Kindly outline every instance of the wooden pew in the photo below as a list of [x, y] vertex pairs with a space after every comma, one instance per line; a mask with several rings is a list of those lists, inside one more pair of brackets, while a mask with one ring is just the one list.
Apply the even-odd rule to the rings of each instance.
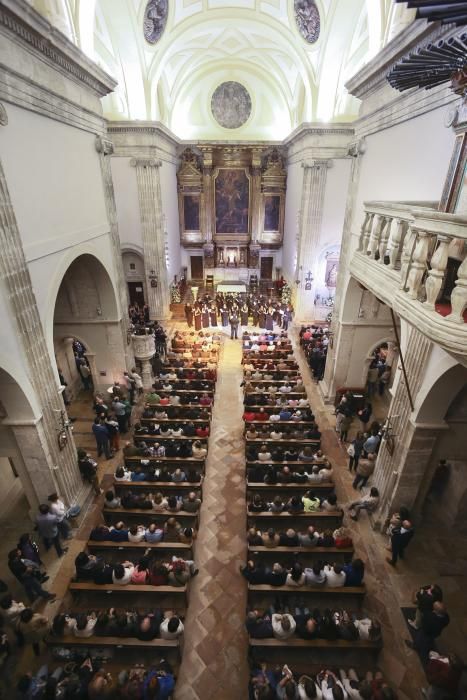
[[247, 480], [247, 494], [257, 493], [264, 494], [280, 495], [284, 493], [290, 493], [294, 494], [298, 492], [303, 494], [310, 490], [318, 492], [323, 491], [334, 491], [335, 485], [330, 482], [324, 482], [314, 485], [302, 484], [294, 483], [270, 485], [265, 483], [249, 482]]
[[332, 562], [340, 560], [347, 562], [351, 561], [354, 555], [354, 548], [318, 547], [320, 546], [310, 547], [305, 547], [299, 546], [295, 547], [285, 546], [279, 546], [271, 548], [263, 546], [256, 546], [248, 545], [249, 557], [255, 556], [261, 559], [273, 558], [277, 561], [278, 555], [284, 557], [302, 560], [311, 561], [322, 560], [328, 562]]
[[310, 513], [297, 513], [299, 514], [265, 512], [257, 513], [247, 513], [247, 519], [248, 523], [257, 524], [255, 526], [270, 527], [269, 523], [282, 523], [281, 527], [287, 528], [293, 523], [301, 522], [306, 527], [306, 523], [313, 524], [313, 522], [319, 523], [320, 526], [326, 528], [333, 527], [337, 524], [341, 524], [343, 516], [343, 511], [337, 510], [335, 511], [321, 511]]
[[316, 440], [299, 438], [294, 439], [290, 438], [278, 440], [264, 439], [255, 438], [253, 439], [245, 437], [245, 442], [248, 444], [256, 444], [260, 446], [264, 444], [272, 446], [275, 445], [300, 445], [304, 444], [313, 446], [317, 451], [320, 447], [320, 440]]
[[195, 491], [200, 499], [202, 496], [200, 490], [202, 484], [198, 483], [180, 482], [182, 483], [166, 482], [138, 481], [134, 482], [124, 482], [113, 480], [113, 490], [117, 493], [127, 490], [138, 491], [138, 490], [145, 491], [166, 493], [183, 492], [179, 495], [187, 496], [191, 491]]
[[[202, 443], [206, 443], [209, 437], [201, 438], [196, 436], [192, 437], [188, 437], [182, 436], [181, 437], [175, 436], [168, 436], [145, 434], [140, 434], [138, 435], [134, 435], [134, 441], [142, 441], [146, 442], [151, 441], [160, 442], [166, 440], [171, 440], [180, 441], [178, 440], [187, 441], [185, 440], [196, 441], [198, 440]], [[142, 459], [146, 459], [143, 456]]]
[[357, 598], [360, 603], [366, 593], [366, 589], [364, 585], [357, 587], [332, 587], [324, 585], [322, 586], [302, 586], [298, 587], [285, 585], [281, 586], [262, 585], [258, 584], [254, 585], [248, 584], [248, 593], [259, 594], [261, 593], [276, 596], [281, 593], [286, 594], [290, 594], [295, 597], [304, 595], [318, 597], [322, 597], [327, 600], [321, 602], [325, 605], [332, 604], [332, 598], [341, 596]]
[[126, 542], [116, 542], [87, 540], [87, 548], [91, 551], [115, 551], [130, 550], [136, 552], [140, 557], [140, 552], [144, 553], [145, 549], [150, 549], [151, 553], [162, 552], [170, 552], [184, 558], [189, 558], [193, 548], [191, 544], [167, 542], [162, 541], [155, 543], [142, 542], [138, 543]]
[[[106, 584], [100, 585], [89, 581], [77, 582], [73, 581], [69, 585], [68, 589], [73, 596], [83, 593], [102, 594], [116, 596], [122, 595], [126, 597], [144, 594], [151, 594], [152, 598], [177, 597], [186, 606], [188, 598], [188, 586], [171, 586], [131, 585]], [[158, 600], [153, 601], [159, 608], [163, 603]], [[182, 610], [184, 609], [177, 603], [177, 610]]]
[[199, 513], [190, 513], [183, 511], [178, 511], [177, 513], [161, 512], [157, 512], [153, 510], [139, 509], [126, 509], [122, 508], [110, 509], [105, 508], [101, 511], [106, 522], [116, 522], [129, 519], [133, 520], [137, 517], [142, 522], [146, 523], [151, 521], [160, 522], [165, 522], [169, 517], [174, 517], [182, 524], [186, 526], [197, 526], [199, 518]]
[[147, 641], [140, 640], [135, 637], [117, 637], [93, 636], [85, 638], [81, 638], [70, 635], [63, 637], [49, 635], [45, 640], [47, 645], [51, 647], [58, 646], [82, 646], [87, 648], [92, 647], [110, 647], [116, 649], [140, 648], [141, 649], [176, 649], [180, 654], [180, 645], [178, 639], [172, 640], [166, 640], [161, 638], [157, 638]]
[[337, 649], [340, 651], [349, 651], [357, 649], [370, 651], [374, 653], [378, 653], [382, 646], [382, 641], [361, 640], [349, 641], [340, 639], [336, 640], [328, 640], [320, 639], [306, 640], [296, 637], [292, 637], [286, 640], [281, 640], [273, 638], [259, 639], [249, 639], [249, 643], [251, 647], [265, 647], [269, 648], [274, 647], [290, 648], [325, 649]]

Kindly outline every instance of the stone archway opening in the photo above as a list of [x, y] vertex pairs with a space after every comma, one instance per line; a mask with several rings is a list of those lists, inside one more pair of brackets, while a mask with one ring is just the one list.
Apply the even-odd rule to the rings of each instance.
[[96, 392], [104, 390], [115, 381], [120, 381], [126, 368], [125, 353], [123, 342], [119, 312], [115, 290], [108, 272], [97, 258], [88, 253], [75, 258], [64, 274], [56, 297], [53, 329], [55, 354], [58, 368], [69, 371], [70, 388], [79, 390], [82, 382], [78, 367], [74, 345], [76, 340], [87, 349], [82, 355], [91, 372], [92, 384]]
[[[0, 367], [0, 482], [2, 486], [0, 494], [0, 510], [2, 517], [8, 520], [10, 512], [15, 511], [15, 518], [22, 513], [26, 516], [28, 512], [34, 512], [40, 502], [40, 496], [37, 491], [37, 484], [33, 483], [30, 471], [26, 463], [27, 459], [26, 455], [32, 443], [32, 437], [30, 433], [35, 432], [37, 418], [25, 392], [15, 378], [4, 369]], [[36, 465], [39, 474], [40, 465]]]

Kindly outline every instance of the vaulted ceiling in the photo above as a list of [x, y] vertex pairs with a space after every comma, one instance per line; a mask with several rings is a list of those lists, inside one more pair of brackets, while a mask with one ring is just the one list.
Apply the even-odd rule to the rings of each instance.
[[[190, 139], [236, 139], [281, 140], [303, 122], [341, 122], [353, 120], [358, 112], [358, 101], [346, 92], [344, 83], [413, 17], [401, 5], [394, 6], [391, 0], [315, 0], [322, 20], [318, 41], [310, 45], [301, 37], [295, 20], [293, 0], [170, 0], [166, 27], [159, 41], [153, 45], [147, 42], [143, 33], [144, 13], [148, 0], [47, 0], [28, 0], [64, 30], [95, 61], [118, 80], [117, 90], [103, 101], [107, 119], [159, 120], [180, 137]], [[241, 128], [225, 129], [217, 124], [210, 110], [212, 93], [224, 81], [238, 81], [251, 93], [252, 115]]]

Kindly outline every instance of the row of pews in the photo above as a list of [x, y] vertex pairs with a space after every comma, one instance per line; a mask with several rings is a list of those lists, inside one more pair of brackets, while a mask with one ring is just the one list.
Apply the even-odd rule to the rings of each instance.
[[[307, 415], [306, 420], [293, 420], [294, 429], [305, 430], [315, 424], [290, 341], [283, 332], [258, 339], [247, 333], [243, 335], [244, 401], [247, 495], [248, 558], [254, 565], [271, 571], [275, 561], [289, 570], [296, 561], [304, 567], [312, 567], [316, 561], [349, 563], [354, 557], [353, 543], [346, 546], [305, 546], [294, 544], [290, 546], [257, 544], [255, 532], [263, 535], [272, 527], [276, 533], [292, 530], [296, 533], [304, 533], [311, 524], [320, 532], [331, 533], [342, 524], [343, 512], [337, 505], [334, 510], [318, 510], [314, 512], [291, 512], [286, 508], [281, 512], [262, 510], [255, 512], [254, 499], [270, 503], [278, 495], [286, 502], [295, 495], [302, 497], [310, 488], [320, 499], [334, 492], [332, 480], [309, 481], [307, 476], [315, 467], [315, 472], [324, 468], [326, 474], [333, 471], [320, 450], [320, 440], [289, 436], [284, 440], [267, 438], [267, 430], [256, 439], [249, 438], [252, 426], [282, 427], [291, 424], [292, 420], [270, 422], [270, 417], [287, 404], [293, 413], [299, 410]], [[325, 668], [347, 665], [365, 669], [373, 666], [372, 659], [380, 650], [381, 642], [361, 639], [350, 641], [343, 639], [305, 639], [296, 634], [286, 639], [249, 637], [251, 668], [259, 668], [265, 658], [271, 666], [289, 664], [295, 670], [307, 673]], [[278, 608], [292, 613], [297, 602], [306, 609], [359, 610], [366, 592], [365, 585], [334, 587], [329, 586], [260, 584], [248, 582], [248, 611], [266, 612]], [[275, 459], [278, 445], [295, 456], [290, 462], [286, 458]], [[259, 442], [271, 459], [265, 460], [261, 454], [254, 454]], [[311, 448], [309, 458], [300, 451], [308, 444]], [[267, 414], [267, 419], [255, 420], [259, 412]], [[254, 350], [259, 344], [262, 350]]]
[[[134, 445], [124, 451], [124, 465], [104, 484], [115, 496], [111, 501], [104, 499], [100, 520], [93, 528], [89, 527], [89, 537], [84, 551], [91, 557], [96, 557], [111, 565], [130, 561], [136, 563], [148, 558], [152, 563], [169, 564], [176, 558], [192, 563], [189, 568], [191, 575], [195, 575], [194, 562], [196, 535], [199, 525], [199, 504], [202, 499], [202, 489], [209, 438], [177, 437], [176, 441], [199, 441], [205, 448], [202, 456], [151, 456], [150, 451], [152, 442], [163, 443], [164, 437], [145, 431], [153, 424], [162, 425], [175, 423], [173, 418], [155, 418], [151, 415], [161, 407], [154, 402], [145, 405], [138, 433], [134, 434]], [[71, 580], [61, 606], [61, 612], [73, 614], [93, 611], [98, 615], [111, 608], [121, 611], [137, 612], [138, 616], [169, 611], [183, 621], [189, 604], [190, 583], [156, 583], [148, 573], [147, 583], [130, 583], [123, 585], [113, 582], [101, 582], [76, 576]], [[96, 635], [86, 638], [53, 634], [47, 640], [51, 647], [80, 648], [104, 650], [112, 668], [116, 670], [145, 662], [148, 666], [157, 658], [164, 658], [177, 674], [183, 647], [183, 635], [173, 639], [160, 638], [142, 639], [137, 636], [108, 636]], [[206, 392], [212, 399], [208, 406], [192, 402], [176, 406], [179, 424], [193, 419], [183, 418], [184, 413], [195, 407], [204, 413], [202, 423], [210, 425], [219, 348], [218, 344], [212, 344], [208, 351], [191, 349], [191, 359], [182, 358], [181, 352], [173, 365], [164, 365], [164, 373], [181, 372], [188, 374], [193, 369], [198, 375], [208, 369], [214, 378]], [[125, 529], [135, 525], [148, 527], [152, 523], [161, 535], [161, 541], [116, 541], [105, 539], [107, 529], [123, 522]], [[186, 500], [193, 491], [195, 495], [196, 509], [157, 509], [153, 500], [155, 492], [167, 499], [172, 496]], [[137, 499], [144, 507], [122, 507], [129, 497]], [[176, 482], [170, 476], [180, 471], [184, 480]], [[191, 538], [184, 535], [186, 527], [193, 529]], [[169, 522], [175, 522], [174, 527], [168, 528]], [[181, 528], [180, 541], [176, 541]]]

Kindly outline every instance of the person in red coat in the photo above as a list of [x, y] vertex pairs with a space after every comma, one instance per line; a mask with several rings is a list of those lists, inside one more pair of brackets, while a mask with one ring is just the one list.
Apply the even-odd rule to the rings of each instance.
[[263, 409], [265, 408], [260, 408], [260, 410], [256, 415], [255, 420], [258, 421], [268, 421], [269, 419], [269, 414]]
[[457, 698], [458, 689], [463, 669], [463, 663], [460, 658], [453, 654], [446, 656], [442, 656], [434, 651], [430, 651], [428, 664], [426, 668], [426, 673], [427, 679], [430, 685], [428, 689], [422, 689], [423, 695], [429, 700], [446, 700], [449, 698]]

